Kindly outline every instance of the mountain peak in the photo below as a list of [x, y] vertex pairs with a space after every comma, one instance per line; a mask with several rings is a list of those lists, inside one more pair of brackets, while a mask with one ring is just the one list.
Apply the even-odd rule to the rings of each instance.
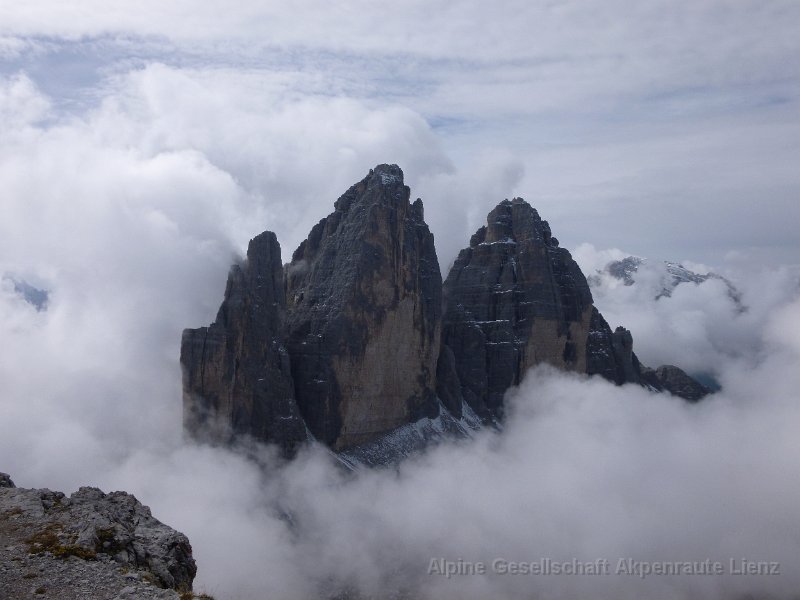
[[186, 429], [195, 436], [208, 429], [212, 439], [225, 442], [233, 435], [248, 434], [262, 441], [277, 443], [289, 451], [313, 437], [338, 452], [386, 456], [378, 450], [392, 435], [397, 447], [410, 448], [424, 418], [435, 431], [457, 430], [477, 419], [503, 419], [505, 391], [520, 382], [529, 368], [545, 362], [563, 370], [601, 376], [618, 384], [634, 383], [694, 398], [701, 396], [688, 377], [672, 368], [646, 372], [634, 354], [632, 334], [623, 328], [613, 332], [595, 306], [585, 277], [567, 250], [559, 247], [548, 224], [524, 198], [504, 199], [488, 213], [486, 224], [473, 235], [443, 283], [431, 232], [425, 222], [422, 201], [409, 202], [410, 192], [397, 165], [380, 164], [336, 200], [334, 211], [317, 223], [283, 267], [277, 237], [268, 231], [252, 240], [246, 263], [233, 267], [217, 321], [209, 327], [185, 331], [182, 343]]
[[404, 184], [404, 175], [402, 170], [397, 164], [380, 164], [370, 171], [370, 175], [366, 178], [371, 181], [385, 186], [388, 185]]

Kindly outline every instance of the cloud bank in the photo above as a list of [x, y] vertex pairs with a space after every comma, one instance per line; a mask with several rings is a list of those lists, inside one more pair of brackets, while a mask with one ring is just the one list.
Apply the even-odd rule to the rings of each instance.
[[[492, 152], [456, 166], [425, 119], [412, 110], [343, 98], [285, 97], [279, 87], [261, 86], [237, 74], [208, 70], [182, 70], [157, 64], [112, 78], [94, 110], [67, 116], [23, 73], [0, 81], [0, 176], [4, 213], [0, 226], [0, 273], [11, 272], [50, 291], [47, 311], [36, 311], [5, 280], [0, 287], [0, 460], [19, 485], [70, 490], [85, 484], [134, 492], [160, 518], [191, 538], [200, 569], [197, 585], [222, 599], [321, 598], [345, 589], [385, 598], [390, 591], [422, 598], [578, 598], [734, 598], [749, 591], [787, 597], [798, 588], [800, 541], [795, 511], [800, 499], [798, 425], [800, 306], [789, 271], [739, 277], [750, 311], [737, 321], [722, 290], [710, 284], [678, 290], [668, 302], [654, 302], [646, 285], [597, 291], [598, 303], [610, 321], [630, 326], [643, 359], [715, 370], [725, 391], [698, 405], [540, 368], [509, 398], [511, 414], [504, 433], [482, 432], [471, 441], [445, 444], [395, 470], [346, 474], [318, 447], [287, 466], [263, 448], [240, 454], [182, 443], [180, 432], [180, 376], [177, 358], [181, 328], [210, 322], [221, 297], [227, 267], [251, 236], [266, 228], [277, 230], [286, 256], [339, 194], [371, 168], [377, 154], [404, 166], [413, 192], [423, 191], [443, 270], [483, 215], [485, 204], [503, 198], [525, 178], [525, 166], [512, 155]], [[460, 576], [428, 575], [431, 558], [468, 561], [615, 560], [623, 558], [672, 561], [745, 559], [781, 562], [781, 576], [600, 577]], [[607, 255], [584, 246], [585, 266]]]
[[[800, 6], [791, 0], [678, 2], [658, 0], [633, 8], [625, 1], [502, 2], [489, 8], [482, 2], [357, 2], [344, 5], [308, 0], [283, 5], [243, 0], [231, 5], [214, 0], [190, 7], [186, 2], [141, 2], [135, 6], [89, 0], [73, 3], [36, 0], [4, 9], [0, 17], [0, 73], [10, 76], [22, 71], [52, 98], [52, 115], [81, 115], [102, 103], [115, 83], [141, 68], [152, 81], [154, 65], [166, 65], [174, 76], [159, 100], [169, 119], [195, 127], [195, 144], [205, 122], [221, 124], [245, 105], [253, 122], [280, 116], [305, 138], [286, 145], [301, 156], [332, 148], [315, 142], [345, 123], [360, 119], [360, 126], [340, 131], [367, 136], [387, 120], [371, 121], [361, 109], [378, 113], [399, 124], [422, 118], [435, 135], [418, 138], [417, 152], [400, 157], [422, 197], [440, 198], [422, 176], [431, 156], [442, 150], [463, 175], [482, 169], [490, 157], [511, 156], [518, 174], [504, 183], [502, 194], [474, 201], [480, 209], [453, 211], [459, 229], [474, 230], [492, 205], [507, 195], [526, 194], [553, 221], [562, 243], [570, 248], [589, 240], [601, 247], [620, 245], [644, 256], [666, 255], [677, 246], [696, 260], [718, 265], [727, 252], [744, 250], [771, 266], [796, 262], [799, 248], [793, 224], [800, 220], [797, 178], [800, 82], [798, 67]], [[252, 151], [233, 117], [226, 157]], [[376, 162], [396, 159], [373, 156], [349, 176]], [[420, 178], [410, 168], [417, 153]], [[300, 126], [306, 120], [320, 132]], [[265, 172], [261, 164], [248, 175]]]

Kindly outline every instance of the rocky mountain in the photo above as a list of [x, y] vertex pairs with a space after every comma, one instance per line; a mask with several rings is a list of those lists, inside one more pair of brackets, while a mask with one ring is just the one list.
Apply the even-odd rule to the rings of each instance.
[[634, 285], [641, 271], [650, 270], [658, 277], [658, 289], [655, 293], [655, 299], [671, 296], [677, 286], [688, 283], [700, 284], [710, 280], [722, 281], [727, 288], [728, 295], [734, 303], [739, 311], [745, 311], [746, 309], [742, 302], [741, 292], [735, 287], [733, 283], [721, 275], [711, 272], [701, 274], [693, 271], [678, 263], [666, 261], [653, 261], [637, 256], [629, 256], [622, 259], [610, 262], [601, 270], [589, 278], [590, 285], [594, 285], [600, 282], [599, 278], [605, 274], [621, 281], [627, 286]]
[[[512, 385], [517, 385], [529, 367], [546, 362], [567, 370], [587, 372], [587, 348], [592, 312], [592, 298], [586, 280], [567, 250], [560, 248], [548, 225], [528, 203], [517, 198], [511, 201], [505, 200], [489, 213], [486, 224], [472, 236], [469, 247], [460, 252], [444, 284], [445, 309], [443, 343], [443, 373], [452, 362], [456, 375], [443, 378], [440, 385], [440, 395], [448, 399], [448, 407], [458, 414], [462, 398], [478, 415], [502, 418], [504, 393]], [[456, 379], [461, 384], [454, 395], [450, 388]]]
[[369, 441], [411, 421], [437, 414], [435, 382], [441, 331], [441, 276], [432, 236], [424, 220], [422, 201], [409, 202], [410, 190], [404, 185], [402, 171], [395, 165], [381, 165], [337, 200], [334, 212], [314, 226], [307, 239], [296, 249], [286, 270], [287, 319], [286, 334], [298, 406], [314, 436], [337, 450]]
[[306, 427], [297, 405], [288, 352], [284, 344], [285, 288], [280, 249], [275, 233], [265, 232], [250, 241], [245, 263], [231, 267], [223, 300], [214, 323], [209, 326], [184, 330], [181, 347], [181, 362], [183, 369], [184, 424], [186, 432], [223, 442], [230, 442], [235, 436], [248, 435], [262, 442], [278, 444], [289, 451], [307, 439]]
[[189, 541], [185, 536], [160, 522], [133, 496], [124, 492], [103, 493], [97, 488], [84, 487], [69, 496], [46, 489], [18, 489], [8, 475], [0, 473], [0, 598], [14, 599], [48, 597], [63, 599], [107, 598], [116, 600], [157, 598], [174, 600], [195, 596], [191, 593], [196, 567]]
[[518, 384], [530, 367], [546, 362], [565, 370], [603, 377], [617, 384], [634, 383], [696, 400], [708, 391], [676, 367], [644, 368], [635, 356], [631, 333], [620, 327], [613, 331], [594, 305], [588, 282], [568, 251], [560, 247], [549, 226], [528, 203], [519, 198], [498, 203], [458, 257], [443, 283], [432, 235], [425, 221], [422, 200], [410, 201], [410, 192], [397, 165], [379, 165], [335, 202], [333, 212], [316, 224], [285, 266], [280, 264], [280, 248], [274, 234], [268, 231], [251, 240], [246, 260], [231, 269], [222, 305], [213, 325], [184, 331], [182, 342], [185, 428], [194, 437], [224, 444], [243, 434], [279, 445], [289, 454], [306, 439], [318, 439], [348, 462], [379, 463], [388, 455], [402, 455], [442, 434], [467, 435], [482, 423], [499, 423], [504, 417], [503, 397], [508, 388]]

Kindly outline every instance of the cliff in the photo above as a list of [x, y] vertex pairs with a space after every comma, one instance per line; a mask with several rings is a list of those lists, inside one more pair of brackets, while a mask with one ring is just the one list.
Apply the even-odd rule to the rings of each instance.
[[435, 380], [441, 328], [441, 277], [432, 236], [425, 222], [421, 200], [409, 203], [410, 189], [404, 185], [402, 171], [395, 165], [379, 165], [335, 202], [335, 211], [318, 223], [295, 252], [287, 269], [287, 339], [298, 406], [314, 436], [336, 449], [363, 443], [420, 417], [436, 413]]
[[[231, 269], [222, 305], [213, 325], [184, 331], [181, 350], [184, 382], [185, 428], [192, 436], [225, 444], [241, 434], [278, 444], [289, 454], [311, 436], [346, 456], [381, 456], [382, 449], [374, 445], [391, 436], [393, 447], [405, 448], [425, 443], [439, 430], [467, 435], [477, 421], [496, 422], [503, 420], [505, 391], [520, 382], [529, 368], [544, 362], [572, 372], [601, 376], [617, 384], [633, 383], [697, 400], [708, 391], [676, 367], [645, 368], [634, 354], [631, 333], [620, 326], [613, 331], [594, 305], [587, 281], [568, 251], [562, 248], [536, 210], [520, 198], [500, 202], [461, 252], [444, 282], [421, 200], [410, 203], [410, 192], [397, 165], [379, 165], [335, 201], [334, 211], [315, 225], [284, 268], [280, 261], [280, 247], [274, 234], [267, 231], [250, 241], [246, 260]], [[424, 432], [404, 428], [425, 419]]]
[[[592, 312], [592, 298], [586, 280], [567, 250], [560, 248], [548, 225], [528, 203], [516, 197], [513, 201], [503, 201], [488, 214], [487, 223], [472, 236], [469, 247], [461, 251], [444, 284], [445, 309], [443, 343], [451, 351], [462, 398], [480, 415], [502, 417], [503, 397], [509, 386], [517, 385], [529, 367], [545, 362], [567, 370], [586, 372], [586, 344]], [[452, 385], [446, 379], [440, 387]], [[450, 361], [445, 349], [445, 362]]]
[[70, 496], [46, 489], [17, 488], [7, 475], [0, 473], [0, 598], [52, 597], [66, 600], [90, 598], [157, 598], [178, 600], [179, 594], [190, 595], [196, 571], [191, 545], [185, 536], [160, 522], [133, 496], [124, 492], [103, 493], [96, 488], [82, 487]]
[[231, 268], [223, 300], [214, 323], [207, 327], [183, 330], [180, 360], [183, 370], [184, 427], [192, 436], [210, 441], [228, 443], [236, 436], [249, 435], [264, 443], [275, 443], [289, 451], [307, 439], [305, 424], [297, 406], [288, 353], [283, 343], [285, 304], [283, 269], [279, 244], [274, 233], [266, 231], [249, 242], [246, 261]]

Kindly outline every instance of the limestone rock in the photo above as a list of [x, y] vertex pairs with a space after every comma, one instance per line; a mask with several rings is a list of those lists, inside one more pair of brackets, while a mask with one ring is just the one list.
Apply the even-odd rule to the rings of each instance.
[[617, 384], [633, 383], [671, 392], [691, 400], [701, 397], [706, 388], [681, 371], [661, 368], [653, 372], [642, 366], [633, 350], [633, 337], [627, 329], [618, 326], [614, 332], [595, 307], [587, 281], [568, 251], [559, 248], [547, 222], [523, 199], [502, 202], [487, 216], [487, 224], [473, 235], [469, 247], [461, 251], [444, 283], [445, 309], [437, 389], [440, 399], [452, 412], [462, 399], [485, 420], [503, 417], [503, 397], [508, 388], [519, 383], [529, 367], [545, 362], [565, 370], [601, 376]]
[[590, 375], [599, 375], [619, 385], [626, 383], [642, 383], [642, 367], [633, 350], [633, 340], [630, 331], [622, 327], [618, 327], [612, 332], [611, 328], [598, 310], [593, 308], [587, 345], [587, 367], [586, 372]]
[[613, 331], [594, 305], [587, 281], [568, 251], [560, 247], [549, 226], [528, 203], [519, 198], [499, 203], [460, 253], [443, 285], [431, 232], [425, 222], [421, 199], [410, 204], [410, 192], [397, 165], [379, 165], [335, 202], [334, 211], [315, 225], [284, 268], [276, 236], [268, 231], [251, 240], [245, 262], [231, 269], [223, 302], [215, 322], [208, 327], [184, 330], [181, 352], [184, 380], [185, 429], [194, 436], [226, 444], [242, 434], [279, 445], [289, 454], [311, 435], [336, 451], [348, 450], [375, 455], [378, 447], [407, 447], [409, 436], [395, 435], [387, 446], [387, 434], [426, 417], [435, 423], [441, 408], [468, 430], [474, 417], [489, 422], [503, 418], [503, 398], [508, 388], [519, 383], [529, 368], [544, 362], [565, 370], [601, 376], [617, 384], [634, 383], [696, 399], [703, 388], [686, 375], [670, 370], [645, 370], [636, 357], [630, 332], [620, 327]]
[[[143, 505], [133, 496], [124, 492], [104, 493], [97, 488], [83, 487], [69, 497], [46, 489], [0, 488], [0, 519], [4, 536], [25, 544], [24, 553], [67, 561], [114, 562], [129, 569], [141, 572], [160, 587], [181, 590], [191, 590], [196, 568], [191, 546], [186, 536], [165, 525], [153, 517], [149, 508]], [[118, 576], [117, 588], [123, 588], [123, 578]], [[4, 546], [7, 550], [19, 547], [13, 544]]]
[[713, 391], [690, 376], [681, 369], [672, 365], [663, 365], [655, 369], [644, 369], [643, 374], [643, 380], [648, 384], [657, 389], [666, 391], [674, 395], [691, 402], [697, 402]]
[[229, 442], [234, 436], [249, 435], [260, 441], [276, 443], [289, 452], [307, 438], [306, 428], [295, 401], [289, 355], [282, 342], [282, 325], [285, 308], [284, 282], [280, 248], [274, 233], [266, 231], [250, 241], [246, 262], [233, 266], [229, 274], [224, 299], [214, 323], [207, 327], [184, 330], [181, 348], [181, 363], [183, 371], [184, 422], [186, 431], [197, 438], [223, 443]]
[[482, 227], [472, 236], [469, 247], [461, 251], [444, 283], [445, 313], [443, 327], [443, 361], [449, 361], [444, 352], [452, 352], [463, 398], [475, 412], [484, 417], [502, 417], [504, 392], [512, 385], [517, 385], [529, 367], [545, 362], [567, 370], [586, 372], [586, 343], [592, 315], [592, 298], [585, 278], [567, 250], [558, 247], [548, 225], [529, 204], [520, 198], [503, 201], [489, 213], [486, 226]]
[[438, 410], [435, 388], [440, 341], [441, 300], [441, 278], [433, 238], [425, 222], [421, 200], [409, 203], [410, 189], [404, 185], [402, 171], [395, 165], [379, 165], [337, 200], [334, 212], [319, 222], [295, 252], [287, 269], [287, 338], [297, 402], [308, 426], [315, 437], [336, 449], [362, 444], [424, 415], [435, 415]]

